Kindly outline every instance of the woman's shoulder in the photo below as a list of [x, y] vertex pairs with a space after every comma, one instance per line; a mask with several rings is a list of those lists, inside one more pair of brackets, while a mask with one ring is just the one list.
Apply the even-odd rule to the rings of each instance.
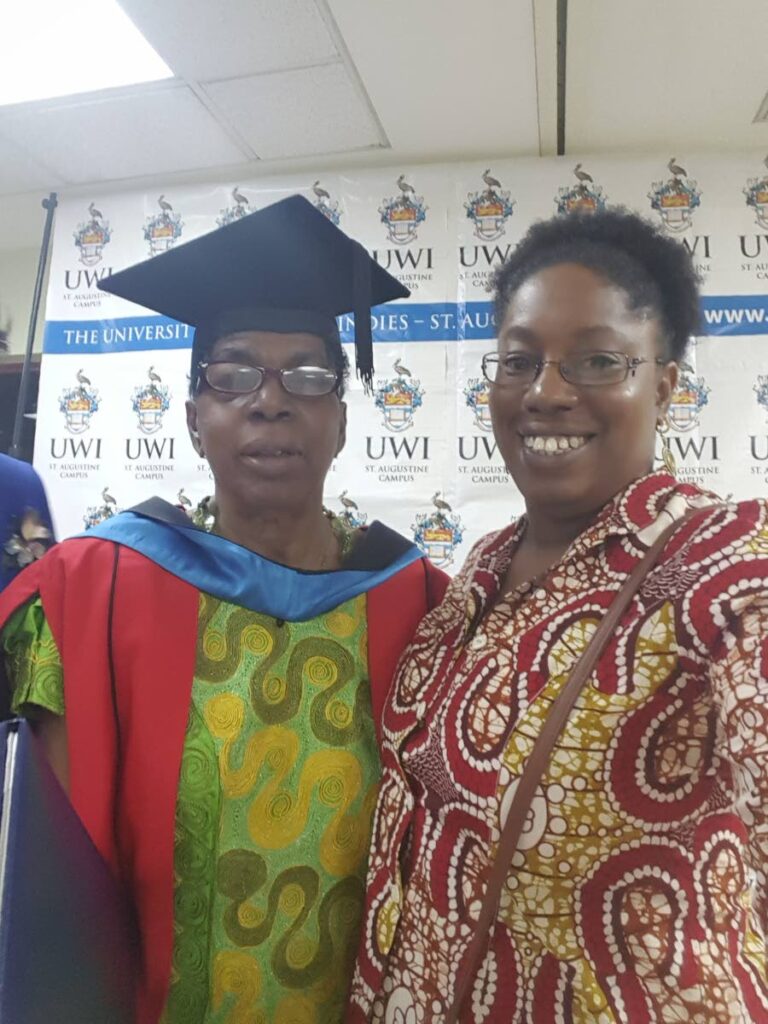
[[451, 589], [462, 588], [470, 584], [477, 573], [486, 570], [492, 572], [498, 559], [504, 557], [510, 543], [518, 528], [518, 521], [514, 521], [502, 528], [491, 531], [480, 537], [471, 548], [460, 570], [454, 578], [451, 585]]
[[[0, 594], [0, 625], [18, 608], [36, 595], [45, 592], [49, 600], [55, 596], [61, 603], [76, 595], [79, 602], [85, 602], [86, 597], [99, 602], [109, 590], [116, 565], [118, 545], [111, 541], [84, 535], [64, 540], [56, 544], [40, 559], [23, 570]], [[126, 567], [129, 562], [142, 578], [152, 571], [153, 563], [137, 552], [127, 548], [121, 548], [121, 567]]]
[[[711, 508], [711, 514], [702, 519], [699, 529], [702, 533], [710, 533], [713, 543], [733, 545], [741, 543], [751, 545], [762, 539], [763, 554], [768, 556], [768, 498], [754, 498], [734, 501], [730, 496], [724, 499], [714, 499], [708, 495], [706, 500], [700, 499], [701, 508]], [[696, 502], [690, 502], [695, 507]]]
[[743, 500], [722, 499], [701, 501], [702, 514], [682, 529], [678, 540], [670, 546], [669, 562], [677, 576], [677, 590], [698, 623], [723, 624], [752, 603], [768, 604], [768, 500], [760, 498]]

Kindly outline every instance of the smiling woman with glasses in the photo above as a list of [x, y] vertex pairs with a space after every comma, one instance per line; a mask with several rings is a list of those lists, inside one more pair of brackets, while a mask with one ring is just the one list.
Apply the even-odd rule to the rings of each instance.
[[562, 217], [535, 225], [496, 275], [498, 343], [483, 359], [495, 440], [527, 510], [522, 518], [479, 541], [439, 607], [426, 617], [401, 663], [383, 715], [385, 771], [377, 808], [366, 917], [353, 990], [353, 1022], [506, 1022], [764, 1022], [768, 1013], [768, 507], [765, 501], [727, 503], [654, 467], [686, 344], [697, 328], [699, 300], [693, 267], [686, 249], [640, 218], [620, 211]]
[[103, 288], [195, 327], [186, 413], [191, 440], [215, 492], [192, 519], [158, 498], [112, 518], [85, 537], [67, 540], [4, 593], [0, 611], [0, 655], [8, 661], [15, 710], [32, 718], [46, 751], [95, 843], [122, 881], [135, 909], [141, 938], [136, 1020], [146, 1024], [212, 1024], [223, 1020], [342, 1022], [361, 920], [372, 811], [381, 771], [378, 741], [380, 713], [398, 657], [422, 616], [442, 594], [446, 581], [411, 542], [376, 521], [366, 529], [323, 510], [324, 481], [346, 438], [346, 364], [335, 316], [355, 312], [357, 369], [366, 386], [373, 376], [369, 307], [409, 293], [306, 200], [296, 195], [101, 282]]

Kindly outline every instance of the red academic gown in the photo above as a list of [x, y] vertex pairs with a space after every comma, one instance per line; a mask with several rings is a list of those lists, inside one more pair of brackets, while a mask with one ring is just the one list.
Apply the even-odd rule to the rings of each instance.
[[[136, 551], [110, 541], [84, 537], [62, 543], [20, 575], [0, 597], [0, 630], [14, 610], [38, 593], [63, 663], [71, 800], [97, 848], [129, 889], [137, 913], [143, 967], [137, 997], [138, 1024], [155, 1024], [163, 1010], [169, 981], [173, 941], [173, 890], [174, 828], [178, 781], [195, 666], [198, 625], [199, 590]], [[448, 578], [424, 559], [419, 559], [367, 592], [369, 669], [374, 717], [378, 732], [383, 704], [398, 660], [422, 616], [441, 599]]]

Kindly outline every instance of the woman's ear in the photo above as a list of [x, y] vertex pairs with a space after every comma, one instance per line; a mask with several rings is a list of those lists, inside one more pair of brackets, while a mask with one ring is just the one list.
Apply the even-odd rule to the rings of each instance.
[[663, 416], [666, 413], [678, 384], [679, 378], [679, 366], [675, 361], [664, 364], [657, 386], [656, 393], [656, 403], [659, 416]]
[[346, 443], [347, 421], [347, 406], [345, 402], [341, 400], [341, 419], [339, 431], [339, 437], [335, 455], [338, 456], [343, 449]]
[[191, 400], [187, 400], [185, 405], [187, 425], [193, 447], [200, 457], [204, 458], [205, 454], [199, 432], [197, 417], [197, 411], [195, 403]]

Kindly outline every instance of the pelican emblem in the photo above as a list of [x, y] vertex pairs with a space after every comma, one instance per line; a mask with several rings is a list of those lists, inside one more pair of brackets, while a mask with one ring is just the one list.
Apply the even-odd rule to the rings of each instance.
[[506, 220], [512, 216], [515, 203], [510, 196], [510, 192], [503, 189], [500, 180], [490, 173], [490, 168], [486, 168], [481, 176], [486, 187], [481, 191], [468, 194], [464, 205], [468, 218], [474, 222], [475, 235], [483, 241], [492, 241], [504, 235]]
[[338, 226], [341, 219], [341, 211], [339, 203], [334, 201], [326, 188], [322, 187], [319, 180], [315, 180], [312, 186], [312, 191], [315, 197], [314, 207], [335, 225]]
[[452, 506], [441, 497], [441, 492], [438, 491], [433, 495], [431, 500], [437, 511], [438, 515], [443, 516], [443, 514], [452, 512]]
[[399, 245], [408, 244], [416, 239], [418, 227], [425, 219], [427, 208], [422, 197], [416, 194], [416, 189], [406, 178], [402, 172], [395, 181], [400, 194], [383, 200], [379, 210], [382, 222], [386, 225], [389, 239]]
[[415, 194], [415, 190], [412, 185], [407, 182], [404, 174], [400, 174], [397, 180], [397, 186], [404, 195]]
[[606, 200], [601, 186], [596, 184], [593, 176], [584, 167], [579, 161], [573, 168], [572, 172], [577, 183], [569, 187], [560, 188], [555, 199], [558, 213], [563, 214], [575, 213], [584, 214], [589, 214], [603, 210], [606, 204]]
[[145, 434], [153, 434], [160, 430], [163, 424], [163, 418], [170, 405], [170, 395], [168, 387], [163, 384], [161, 375], [155, 370], [154, 366], [149, 366], [147, 373], [148, 384], [134, 389], [132, 400], [132, 407], [137, 416], [139, 429]]
[[670, 233], [681, 233], [692, 226], [692, 213], [700, 205], [701, 193], [695, 181], [689, 177], [686, 169], [677, 162], [677, 158], [672, 156], [666, 164], [666, 168], [671, 176], [665, 180], [654, 182], [648, 196], [651, 202], [651, 206], [660, 216], [664, 226]]
[[463, 525], [459, 516], [454, 513], [451, 505], [438, 491], [433, 494], [431, 501], [435, 511], [431, 513], [418, 513], [412, 528], [415, 541], [436, 566], [445, 567], [452, 564], [455, 549], [463, 540]]
[[483, 180], [491, 192], [497, 188], [501, 188], [501, 182], [490, 174], [490, 168], [487, 168], [482, 175]]
[[59, 407], [65, 418], [66, 429], [73, 434], [79, 434], [85, 432], [89, 427], [92, 416], [99, 408], [99, 397], [97, 389], [93, 387], [91, 380], [80, 367], [75, 374], [76, 385], [64, 389], [61, 393], [59, 400]]
[[86, 530], [90, 530], [102, 522], [116, 515], [120, 511], [115, 498], [110, 492], [108, 487], [104, 487], [101, 492], [101, 505], [94, 505], [87, 508], [83, 517], [83, 522]]
[[166, 199], [165, 194], [158, 195], [157, 202], [160, 212], [153, 216], [148, 217], [144, 226], [144, 238], [149, 244], [149, 254], [153, 256], [169, 250], [181, 235], [183, 226], [180, 216], [175, 210], [171, 202]]
[[414, 412], [421, 406], [424, 392], [419, 380], [414, 379], [411, 370], [403, 364], [398, 357], [392, 366], [396, 375], [394, 378], [381, 382], [374, 392], [375, 406], [382, 411], [384, 424], [391, 432], [400, 432], [409, 428], [413, 423]]
[[237, 207], [241, 208], [246, 213], [249, 209], [250, 205], [248, 198], [240, 191], [238, 186], [235, 186], [230, 194]]
[[356, 529], [365, 525], [367, 521], [367, 514], [360, 511], [357, 503], [349, 497], [346, 489], [340, 493], [338, 501], [342, 504], [343, 510], [340, 517], [347, 526], [352, 529]]
[[88, 206], [88, 220], [79, 224], [77, 229], [74, 233], [74, 244], [78, 249], [80, 262], [87, 266], [92, 266], [97, 264], [101, 261], [103, 253], [103, 247], [110, 241], [111, 235], [109, 223], [105, 220], [102, 212], [92, 200]]

